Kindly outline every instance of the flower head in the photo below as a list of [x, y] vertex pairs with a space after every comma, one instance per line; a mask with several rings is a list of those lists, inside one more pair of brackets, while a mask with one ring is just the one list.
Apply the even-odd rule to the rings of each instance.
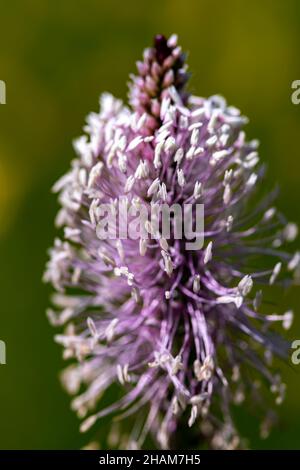
[[[187, 78], [185, 59], [174, 35], [167, 40], [162, 36], [156, 37], [154, 47], [145, 50], [143, 61], [137, 63], [138, 74], [131, 79], [128, 107], [108, 94], [101, 95], [100, 112], [88, 115], [84, 136], [74, 142], [78, 157], [72, 162], [71, 170], [54, 185], [61, 207], [55, 223], [64, 230], [64, 240], [56, 239], [45, 273], [45, 280], [51, 282], [57, 291], [53, 299], [55, 307], [47, 312], [52, 324], [65, 327], [63, 333], [56, 336], [56, 341], [63, 345], [65, 358], [74, 361], [63, 373], [62, 380], [69, 392], [75, 396], [71, 406], [84, 420], [80, 430], [85, 431], [109, 414], [137, 421], [131, 434], [112, 437], [115, 445], [140, 448], [149, 434], [163, 448], [171, 447], [178, 428], [190, 427], [194, 435], [204, 436], [213, 448], [236, 448], [241, 444], [231, 416], [232, 405], [255, 399], [260, 415], [265, 414], [261, 432], [266, 435], [274, 415], [266, 409], [263, 389], [272, 391], [278, 404], [282, 399], [286, 388], [270, 364], [273, 354], [285, 357], [288, 345], [270, 330], [271, 323], [280, 321], [285, 329], [291, 325], [292, 311], [281, 315], [264, 313], [262, 290], [265, 286], [287, 285], [293, 272], [299, 275], [300, 255], [287, 255], [280, 247], [297, 236], [297, 226], [287, 223], [271, 204], [274, 194], [268, 194], [260, 203], [255, 200], [251, 210], [251, 200], [263, 177], [263, 168], [259, 166], [258, 142], [246, 140], [243, 128], [247, 121], [237, 108], [227, 105], [224, 98], [215, 95], [207, 99], [190, 95], [185, 90]], [[142, 236], [135, 238], [101, 237], [101, 206], [104, 202], [113, 212], [121, 198], [125, 205], [155, 207], [165, 204], [205, 204], [204, 246], [197, 250], [186, 250], [184, 240], [165, 238], [148, 222], [146, 229], [152, 234], [151, 239]], [[118, 400], [102, 408], [100, 397], [117, 384], [121, 394]]]

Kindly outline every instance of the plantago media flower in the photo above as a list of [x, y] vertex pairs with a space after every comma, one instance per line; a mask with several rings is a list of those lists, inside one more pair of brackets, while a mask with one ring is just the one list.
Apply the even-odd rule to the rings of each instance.
[[[268, 406], [268, 391], [274, 392], [276, 404], [282, 402], [285, 387], [271, 365], [272, 354], [285, 357], [288, 349], [286, 343], [270, 331], [271, 324], [278, 321], [287, 329], [292, 321], [292, 311], [281, 314], [266, 314], [261, 291], [266, 286], [287, 285], [294, 271], [299, 278], [300, 253], [290, 256], [282, 248], [283, 243], [295, 240], [298, 228], [284, 219], [271, 204], [275, 194], [268, 194], [259, 202], [252, 197], [261, 184], [264, 169], [259, 166], [258, 141], [247, 141], [243, 128], [247, 121], [237, 108], [227, 105], [224, 98], [215, 95], [207, 99], [188, 94], [185, 87], [188, 78], [184, 57], [175, 35], [166, 40], [163, 36], [157, 36], [153, 47], [145, 50], [143, 60], [137, 63], [138, 75], [131, 77], [128, 107], [107, 93], [101, 96], [99, 113], [89, 114], [83, 135], [74, 143], [78, 157], [72, 162], [70, 171], [54, 185], [61, 207], [55, 223], [64, 230], [64, 238], [55, 240], [44, 277], [57, 291], [53, 299], [55, 309], [47, 312], [52, 325], [65, 327], [63, 333], [56, 336], [56, 341], [63, 345], [65, 359], [75, 359], [62, 375], [63, 384], [74, 397], [72, 407], [84, 420], [80, 430], [101, 426], [98, 420], [107, 415], [136, 421], [131, 431], [111, 434], [111, 445], [140, 449], [149, 435], [162, 448], [177, 446], [172, 438], [185, 428], [215, 448], [235, 448], [241, 445], [231, 415], [231, 409], [236, 404], [254, 400], [262, 422], [262, 434], [266, 436], [273, 418]], [[204, 247], [197, 250], [186, 251], [183, 239], [165, 238], [147, 221], [147, 228], [153, 238], [103, 238], [98, 235], [102, 203], [108, 204], [113, 211], [121, 197], [126, 205], [156, 207], [162, 204], [205, 204]], [[99, 400], [105, 394], [106, 407]]]

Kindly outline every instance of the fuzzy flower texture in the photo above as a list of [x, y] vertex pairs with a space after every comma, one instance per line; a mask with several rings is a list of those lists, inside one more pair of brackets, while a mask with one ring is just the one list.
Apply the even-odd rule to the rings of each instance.
[[[205, 445], [212, 448], [233, 449], [245, 446], [233, 422], [232, 411], [236, 405], [254, 407], [259, 419], [262, 438], [267, 436], [276, 416], [269, 401], [280, 404], [284, 398], [285, 386], [272, 360], [274, 356], [287, 359], [289, 344], [270, 328], [276, 322], [288, 329], [292, 323], [293, 311], [273, 313], [272, 292], [300, 280], [300, 253], [288, 254], [282, 247], [287, 242], [293, 242], [297, 235], [297, 226], [284, 218], [272, 204], [275, 195], [262, 186], [263, 168], [259, 165], [258, 142], [246, 140], [243, 128], [247, 121], [237, 108], [228, 105], [222, 96], [213, 96], [207, 99], [189, 94], [186, 89], [188, 78], [185, 56], [177, 42], [177, 35], [168, 38], [156, 35], [153, 47], [145, 49], [142, 61], [137, 62], [137, 75], [130, 77], [128, 106], [106, 92], [100, 97], [100, 113], [91, 113], [84, 128], [85, 135], [75, 141], [76, 158], [72, 162], [70, 171], [55, 184], [53, 190], [58, 193], [61, 206], [55, 224], [63, 229], [63, 239], [56, 239], [43, 278], [54, 286], [53, 307], [47, 311], [51, 324], [64, 328], [54, 339], [64, 347], [64, 358], [71, 362], [62, 375], [63, 384], [74, 397], [71, 406], [83, 420], [80, 431], [110, 426], [107, 446], [134, 449], [156, 446], [164, 449]], [[186, 251], [184, 240], [160, 238], [159, 234], [148, 239], [101, 239], [97, 229], [100, 218], [100, 204], [105, 202], [113, 207], [121, 197], [129, 204], [150, 206], [154, 204], [204, 204], [205, 218], [204, 245], [202, 249]], [[257, 199], [257, 189], [264, 188], [264, 195]], [[109, 414], [109, 421], [101, 422]]]

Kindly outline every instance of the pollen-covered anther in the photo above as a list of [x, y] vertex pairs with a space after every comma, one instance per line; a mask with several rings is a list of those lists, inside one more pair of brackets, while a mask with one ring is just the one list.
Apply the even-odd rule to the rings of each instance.
[[173, 359], [172, 360], [172, 364], [171, 373], [172, 375], [176, 375], [179, 371], [183, 369], [183, 365], [181, 356], [179, 355], [178, 355]]
[[198, 200], [200, 197], [202, 193], [202, 183], [198, 181], [197, 180], [194, 186], [194, 189], [193, 196], [195, 200]]
[[212, 376], [214, 369], [214, 362], [212, 357], [211, 356], [207, 356], [204, 360], [202, 364], [199, 360], [200, 359], [195, 360], [194, 365], [194, 373], [198, 381], [206, 380], [206, 381], [210, 379]]
[[178, 400], [176, 396], [175, 396], [172, 401], [172, 412], [174, 416], [178, 415], [180, 409], [179, 406]]
[[[269, 313], [261, 292], [269, 282], [271, 290], [288, 285], [300, 282], [300, 252], [286, 254], [284, 245], [295, 240], [299, 230], [293, 222], [287, 223], [285, 218], [273, 205], [273, 194], [266, 192], [266, 197], [259, 202], [257, 195], [263, 176], [263, 168], [259, 167], [258, 142], [247, 140], [243, 126], [248, 120], [221, 96], [202, 97], [189, 94], [185, 87], [187, 80], [185, 58], [174, 34], [168, 39], [160, 34], [145, 52], [129, 85], [129, 106], [107, 93], [101, 95], [99, 112], [89, 114], [84, 129], [85, 135], [74, 142], [76, 155], [68, 172], [54, 186], [61, 207], [55, 221], [65, 239], [55, 239], [43, 279], [52, 284], [57, 292], [47, 315], [52, 325], [65, 328], [55, 339], [64, 349], [63, 357], [74, 362], [63, 375], [63, 385], [75, 396], [71, 406], [82, 419], [94, 409], [98, 411], [83, 422], [81, 430], [86, 431], [102, 417], [113, 413], [119, 424], [118, 437], [113, 445], [127, 449], [143, 447], [147, 441], [166, 449], [179, 440], [186, 427], [195, 425], [194, 437], [205, 428], [203, 445], [214, 448], [234, 449], [244, 444], [237, 435], [230, 412], [233, 404], [247, 405], [247, 395], [260, 404], [259, 408], [268, 410], [267, 398], [271, 386], [278, 404], [283, 400], [285, 387], [274, 373], [275, 356], [287, 357], [289, 344], [271, 333], [274, 323], [286, 330], [292, 326], [293, 312], [287, 309], [283, 314]], [[121, 419], [128, 416], [132, 419], [133, 434], [129, 436]], [[268, 411], [262, 429], [265, 437], [273, 420]], [[118, 402], [109, 391], [117, 382], [121, 383]], [[264, 380], [247, 380], [261, 372]], [[170, 211], [169, 221], [164, 219], [167, 207]], [[203, 243], [199, 246], [198, 234], [203, 236]], [[200, 201], [206, 210], [199, 211]], [[105, 394], [105, 402], [99, 399]]]
[[147, 161], [141, 161], [138, 166], [135, 173], [135, 178], [139, 179], [146, 178], [148, 177], [149, 173], [149, 167]]
[[125, 383], [129, 383], [131, 382], [131, 378], [128, 372], [129, 364], [124, 364], [126, 365], [122, 366], [119, 364], [117, 366], [117, 376], [119, 381], [123, 386]]
[[134, 278], [134, 274], [130, 272], [127, 266], [120, 266], [122, 267], [118, 267], [114, 268], [114, 274], [118, 277], [119, 277], [123, 276], [127, 278], [127, 282], [129, 286], [132, 286]]
[[237, 289], [238, 291], [243, 297], [247, 295], [251, 290], [253, 286], [253, 281], [250, 275], [245, 275], [239, 283]]
[[288, 223], [285, 227], [283, 231], [283, 236], [286, 241], [291, 242], [292, 242], [297, 238], [298, 234], [298, 226], [294, 223]]
[[228, 157], [229, 153], [228, 150], [218, 150], [220, 151], [215, 151], [212, 155], [211, 159], [210, 160], [211, 165], [215, 165], [221, 161], [225, 158]]
[[174, 269], [172, 261], [170, 255], [163, 250], [161, 252], [163, 258], [164, 264], [164, 269], [168, 276], [171, 276], [173, 272], [173, 268]]
[[226, 184], [225, 189], [224, 187], [223, 198], [224, 204], [227, 205], [229, 204], [231, 197], [231, 188], [229, 184]]
[[213, 246], [212, 241], [210, 241], [207, 246], [204, 253], [204, 257], [203, 261], [205, 265], [206, 264], [210, 261], [211, 261], [212, 257], [212, 248]]
[[108, 343], [111, 343], [113, 340], [115, 336], [116, 332], [116, 327], [119, 321], [117, 318], [114, 318], [109, 324], [105, 330], [105, 336]]
[[160, 237], [159, 242], [160, 246], [164, 251], [168, 251], [169, 247], [168, 243], [166, 239], [162, 237]]
[[300, 252], [296, 252], [292, 258], [290, 260], [288, 264], [288, 270], [291, 271], [295, 270], [300, 264]]
[[178, 148], [174, 156], [174, 162], [178, 163], [177, 164], [177, 165], [181, 165], [180, 164], [184, 156], [184, 152], [183, 148]]
[[273, 285], [277, 279], [279, 275], [281, 270], [282, 264], [281, 262], [278, 262], [275, 266], [272, 272], [269, 282], [270, 285]]
[[196, 274], [193, 280], [193, 291], [194, 293], [198, 293], [200, 290], [200, 275], [198, 274]]
[[185, 179], [184, 174], [182, 169], [178, 169], [180, 170], [177, 170], [177, 174], [178, 184], [180, 187], [184, 187], [185, 183]]
[[290, 310], [281, 315], [274, 314], [268, 315], [267, 314], [266, 319], [271, 322], [278, 321], [282, 321], [283, 328], [287, 330], [290, 328], [293, 322], [294, 314], [292, 310]]
[[92, 415], [83, 422], [82, 423], [80, 427], [80, 432], [83, 433], [87, 432], [95, 423], [97, 421], [97, 417], [96, 415]]
[[188, 422], [188, 426], [191, 427], [192, 427], [196, 420], [198, 415], [198, 407], [197, 405], [193, 405], [191, 409], [191, 412], [190, 417]]

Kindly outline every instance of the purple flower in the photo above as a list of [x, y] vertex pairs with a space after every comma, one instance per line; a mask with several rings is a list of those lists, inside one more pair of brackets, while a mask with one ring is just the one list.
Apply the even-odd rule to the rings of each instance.
[[[214, 448], [236, 448], [242, 445], [231, 415], [232, 406], [254, 400], [262, 423], [261, 432], [266, 437], [273, 420], [273, 412], [268, 408], [269, 392], [274, 393], [276, 403], [281, 403], [286, 388], [271, 364], [273, 354], [287, 358], [288, 345], [270, 330], [271, 323], [279, 321], [287, 329], [292, 323], [292, 312], [269, 314], [262, 300], [262, 288], [269, 285], [285, 285], [299, 279], [300, 253], [290, 256], [281, 247], [297, 237], [297, 226], [289, 222], [271, 205], [275, 194], [269, 193], [260, 201], [253, 197], [263, 178], [263, 168], [259, 166], [258, 141], [246, 141], [243, 127], [248, 121], [237, 108], [227, 105], [224, 98], [215, 95], [207, 99], [188, 94], [185, 87], [188, 78], [184, 57], [174, 34], [167, 40], [162, 36], [156, 36], [154, 47], [145, 50], [143, 61], [137, 63], [138, 75], [131, 78], [128, 107], [107, 93], [101, 96], [99, 113], [91, 113], [84, 128], [85, 134], [74, 143], [78, 157], [71, 163], [71, 170], [56, 183], [53, 190], [59, 193], [60, 210], [55, 223], [64, 229], [64, 241], [56, 239], [44, 277], [57, 291], [53, 298], [55, 309], [47, 312], [52, 325], [64, 326], [64, 332], [54, 337], [64, 348], [64, 359], [76, 359], [63, 373], [62, 380], [68, 391], [75, 396], [71, 406], [84, 420], [80, 430], [85, 431], [108, 414], [135, 421], [131, 432], [122, 429], [119, 436], [113, 424], [110, 445], [140, 449], [149, 435], [162, 448], [175, 447], [174, 436], [185, 428]], [[205, 247], [195, 251], [187, 251], [183, 240], [162, 238], [157, 231], [152, 238], [103, 239], [98, 235], [102, 203], [108, 204], [114, 210], [120, 197], [127, 205], [152, 207], [166, 204], [205, 204]], [[110, 403], [111, 392], [118, 387], [119, 399]], [[98, 402], [104, 393], [109, 404], [103, 408]]]

